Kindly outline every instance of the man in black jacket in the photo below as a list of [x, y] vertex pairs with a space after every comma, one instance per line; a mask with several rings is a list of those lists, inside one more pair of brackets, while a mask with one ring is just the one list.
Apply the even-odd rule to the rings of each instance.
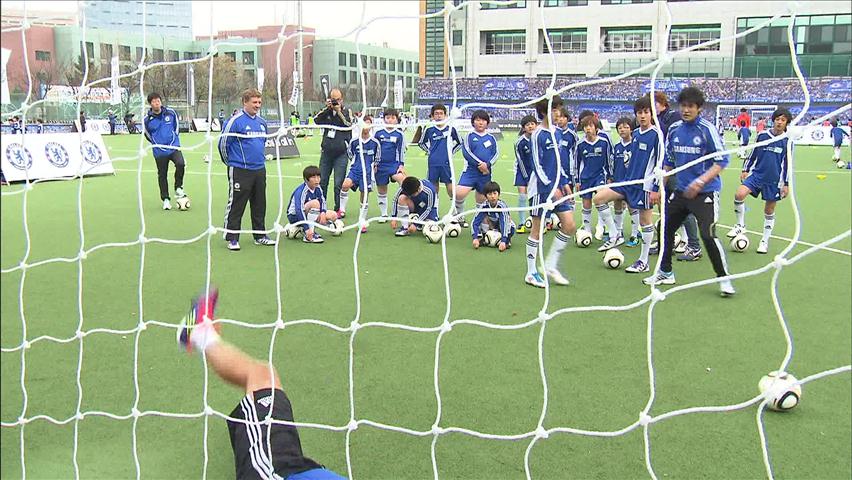
[[342, 92], [336, 88], [331, 90], [329, 98], [326, 103], [326, 108], [320, 111], [315, 118], [315, 124], [339, 127], [345, 130], [327, 128], [323, 129], [323, 137], [321, 145], [320, 169], [321, 175], [320, 187], [328, 199], [329, 197], [328, 184], [333, 169], [334, 177], [334, 209], [341, 217], [345, 216], [340, 210], [340, 195], [341, 187], [346, 175], [346, 169], [349, 161], [347, 153], [348, 144], [352, 137], [350, 130], [354, 117], [350, 109], [344, 107]]

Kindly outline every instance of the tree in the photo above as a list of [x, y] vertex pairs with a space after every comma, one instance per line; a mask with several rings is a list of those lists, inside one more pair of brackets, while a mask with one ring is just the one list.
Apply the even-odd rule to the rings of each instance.
[[161, 65], [155, 66], [147, 70], [145, 76], [145, 85], [146, 93], [157, 92], [162, 96], [164, 102], [171, 103], [183, 103], [177, 101], [186, 98], [186, 66], [182, 65]]

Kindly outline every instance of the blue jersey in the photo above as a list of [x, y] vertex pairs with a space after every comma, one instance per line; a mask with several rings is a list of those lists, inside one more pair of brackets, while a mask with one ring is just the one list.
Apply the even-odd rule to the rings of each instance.
[[317, 186], [315, 189], [311, 190], [306, 183], [302, 183], [295, 189], [291, 195], [287, 210], [288, 217], [295, 218], [297, 222], [306, 220], [304, 209], [305, 204], [312, 200], [318, 200], [320, 205], [320, 212], [326, 212], [326, 202], [321, 187]]
[[[513, 223], [508, 211], [490, 212], [479, 211], [474, 218], [472, 225], [472, 236], [474, 239], [479, 237], [482, 224], [487, 217], [493, 225], [497, 225], [497, 229], [501, 233], [502, 241], [508, 243]], [[508, 208], [507, 204], [502, 200], [498, 200], [495, 205], [491, 205], [487, 200], [478, 206], [480, 208], [495, 208], [504, 209]]]
[[608, 139], [599, 134], [594, 140], [590, 141], [584, 136], [577, 145], [576, 154], [575, 169], [577, 182], [581, 184], [592, 182], [601, 177], [608, 179], [612, 179], [612, 146]]
[[[773, 141], [767, 145], [756, 147], [744, 164], [743, 171], [750, 172], [756, 183], [777, 185], [779, 187], [789, 185], [789, 177], [787, 147], [788, 139], [784, 138]], [[757, 138], [758, 143], [776, 138], [770, 129], [760, 133]]]
[[[666, 143], [666, 154], [664, 165], [671, 168], [678, 168], [708, 154], [725, 151], [725, 149], [721, 140], [713, 125], [709, 121], [699, 118], [691, 122], [682, 120], [672, 125]], [[715, 164], [719, 165], [723, 168], [729, 164], [729, 157], [726, 153], [712, 158], [708, 158], [676, 174], [677, 183], [676, 190], [685, 191], [693, 181], [702, 175]], [[707, 193], [721, 190], [721, 178], [718, 176], [705, 185], [702, 192]]]
[[[222, 161], [229, 166], [253, 170], [259, 170], [265, 167], [265, 146], [267, 130], [267, 122], [259, 115], [251, 116], [242, 110], [229, 119], [222, 131], [218, 146]], [[234, 136], [225, 134], [238, 134], [241, 136]]]
[[644, 179], [643, 190], [648, 192], [657, 190], [656, 182], [653, 172], [658, 163], [662, 148], [660, 141], [661, 137], [659, 128], [653, 126], [644, 131], [639, 128], [634, 129], [630, 146], [625, 180], [633, 180]]
[[488, 133], [480, 134], [474, 131], [468, 134], [463, 140], [462, 145], [463, 156], [466, 162], [464, 171], [478, 172], [478, 165], [480, 161], [486, 163], [490, 171], [492, 166], [497, 162], [498, 152], [497, 142], [494, 136]]
[[[422, 222], [429, 218], [437, 219], [437, 214], [438, 202], [437, 191], [433, 184], [425, 179], [421, 179], [421, 192], [409, 197], [414, 206], [414, 210], [409, 213], [417, 215]], [[398, 211], [399, 197], [403, 192], [399, 188], [394, 199], [392, 217], [398, 217]]]
[[454, 153], [461, 148], [461, 142], [457, 130], [453, 127], [448, 125], [443, 128], [439, 128], [436, 126], [430, 126], [422, 133], [420, 141], [417, 145], [427, 153], [428, 166], [444, 166], [449, 167], [450, 163], [447, 146], [447, 137], [452, 138], [453, 144], [450, 151]]
[[147, 140], [152, 144], [157, 145], [161, 145], [153, 147], [153, 152], [155, 158], [164, 157], [169, 155], [175, 151], [175, 149], [162, 146], [180, 146], [179, 135], [178, 115], [176, 111], [166, 106], [162, 106], [159, 113], [155, 113], [151, 108], [147, 113], [144, 119], [144, 133]]
[[558, 182], [559, 175], [561, 174], [561, 167], [557, 159], [557, 152], [558, 144], [555, 137], [555, 131], [539, 126], [534, 130], [530, 139], [530, 143], [532, 148], [531, 156], [533, 168], [532, 173], [535, 177], [535, 183], [531, 177], [529, 185], [531, 189], [530, 196], [534, 195], [537, 192], [543, 192], [553, 187], [554, 182]]
[[520, 135], [514, 146], [515, 154], [515, 168], [516, 172], [520, 172], [524, 178], [529, 178], [532, 170], [532, 151], [530, 139], [524, 135]]
[[361, 138], [355, 138], [350, 141], [347, 153], [350, 160], [350, 172], [355, 172], [359, 176], [366, 170], [369, 178], [372, 174], [372, 168], [374, 163], [379, 163], [381, 156], [381, 147], [378, 141], [371, 137], [361, 143]]
[[839, 127], [833, 127], [830, 132], [834, 142], [834, 147], [838, 147], [842, 145], [843, 138], [844, 136], [849, 137], [850, 135], [843, 129]]
[[561, 130], [557, 128], [556, 135], [559, 146], [559, 155], [561, 164], [562, 176], [573, 182], [574, 174], [573, 169], [575, 149], [577, 144], [577, 139], [573, 131], [567, 129]]
[[386, 129], [381, 129], [374, 134], [375, 139], [381, 144], [380, 165], [389, 165], [404, 164], [405, 148], [405, 140], [402, 131], [396, 129], [389, 131]]
[[742, 145], [747, 145], [749, 142], [750, 137], [751, 133], [750, 128], [746, 127], [742, 127], [739, 129], [739, 133], [738, 135], [742, 142]]
[[632, 141], [625, 144], [623, 140], [613, 145], [612, 166], [612, 178], [614, 182], [620, 182], [627, 179], [627, 171], [631, 156], [630, 149]]

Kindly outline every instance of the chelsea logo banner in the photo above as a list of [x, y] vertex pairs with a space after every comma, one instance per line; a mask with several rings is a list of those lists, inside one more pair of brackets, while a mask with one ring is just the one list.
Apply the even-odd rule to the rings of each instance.
[[7, 181], [17, 181], [43, 179], [54, 179], [93, 175], [114, 174], [114, 170], [107, 150], [100, 134], [93, 132], [82, 133], [64, 133], [15, 135], [5, 134], [0, 137], [1, 148], [0, 159], [4, 176]]

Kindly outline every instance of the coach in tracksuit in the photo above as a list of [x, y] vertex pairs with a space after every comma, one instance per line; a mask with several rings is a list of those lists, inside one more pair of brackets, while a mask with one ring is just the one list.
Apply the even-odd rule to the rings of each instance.
[[159, 93], [150, 93], [147, 98], [150, 108], [144, 119], [144, 135], [149, 142], [154, 145], [153, 152], [157, 168], [160, 194], [164, 210], [171, 210], [168, 182], [168, 165], [171, 160], [175, 165], [174, 185], [177, 198], [184, 197], [183, 184], [185, 162], [181, 151], [168, 146], [180, 147], [179, 134], [178, 115], [175, 110], [163, 105]]
[[265, 143], [267, 131], [267, 122], [259, 114], [262, 102], [260, 92], [255, 89], [248, 89], [242, 95], [243, 109], [232, 116], [227, 122], [222, 131], [218, 147], [222, 161], [228, 166], [229, 194], [225, 212], [225, 227], [228, 231], [225, 235], [229, 250], [239, 250], [239, 232], [242, 218], [247, 202], [251, 207], [251, 218], [254, 240], [257, 245], [275, 245], [276, 241], [265, 234], [256, 232], [265, 230], [266, 194]]

